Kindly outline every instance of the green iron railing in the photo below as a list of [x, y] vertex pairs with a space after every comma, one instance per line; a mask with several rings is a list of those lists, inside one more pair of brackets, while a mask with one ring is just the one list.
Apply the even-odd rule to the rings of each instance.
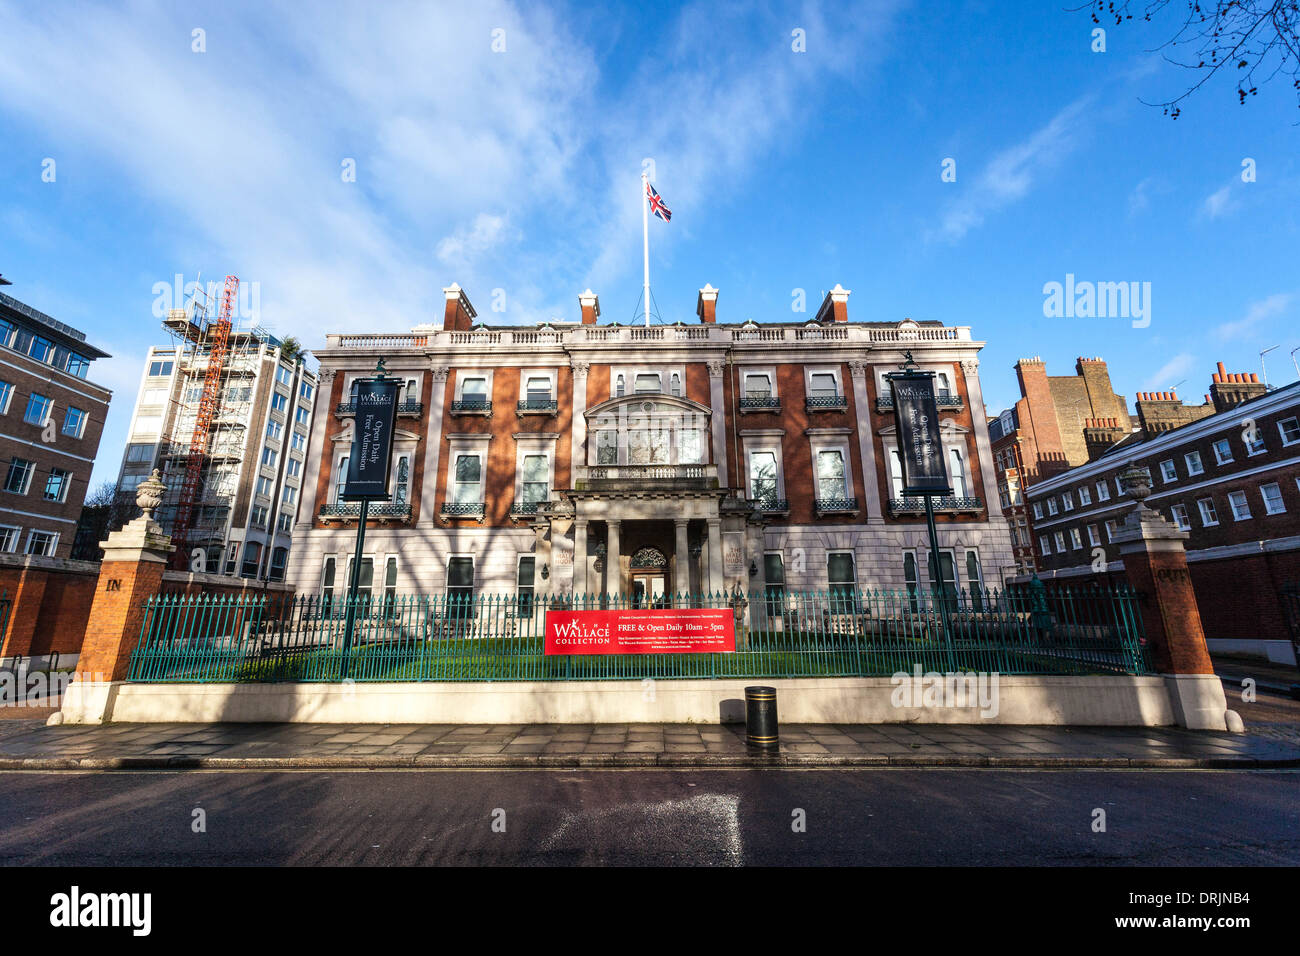
[[352, 602], [355, 626], [345, 665], [343, 642], [349, 602], [335, 596], [277, 597], [160, 595], [145, 602], [141, 635], [131, 660], [127, 680], [147, 682], [339, 681], [343, 675], [354, 681], [511, 681], [862, 676], [888, 676], [920, 667], [927, 671], [978, 671], [1008, 674], [1148, 674], [1138, 599], [1132, 591], [1094, 588], [1052, 591], [854, 591], [788, 592], [771, 586], [767, 591], [660, 596], [652, 607], [729, 607], [737, 620], [735, 653], [613, 655], [544, 655], [543, 642], [547, 609], [623, 609], [641, 606], [629, 595], [588, 595], [575, 599], [529, 595], [358, 595]]

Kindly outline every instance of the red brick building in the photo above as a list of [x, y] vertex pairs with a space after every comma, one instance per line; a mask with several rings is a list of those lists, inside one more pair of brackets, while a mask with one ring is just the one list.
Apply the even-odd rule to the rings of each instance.
[[400, 335], [331, 334], [319, 350], [321, 390], [288, 580], [301, 593], [339, 594], [346, 587], [359, 507], [337, 498], [352, 442], [351, 383], [373, 373], [378, 358], [404, 383], [395, 440], [391, 504], [372, 507], [361, 586], [374, 591], [615, 592], [638, 596], [742, 588], [904, 587], [930, 564], [924, 518], [914, 500], [901, 497], [888, 373], [898, 369], [909, 349], [920, 368], [936, 371], [953, 496], [939, 502], [940, 574], [959, 587], [995, 582], [1011, 564], [1007, 528], [998, 503], [976, 356], [983, 345], [967, 329], [933, 322], [849, 322], [848, 291], [836, 286], [809, 322], [719, 323], [716, 288], [700, 289], [696, 322], [648, 327], [601, 324], [598, 297], [589, 291], [579, 297], [581, 320], [528, 327], [482, 325], [463, 290], [446, 288], [443, 322]]
[[1024, 502], [1024, 491], [1038, 482], [1087, 461], [1131, 430], [1126, 398], [1114, 392], [1104, 359], [1079, 357], [1074, 376], [1048, 376], [1041, 358], [1021, 359], [1015, 366], [1022, 398], [989, 424], [997, 483], [1002, 507], [1010, 525], [1016, 573], [1030, 573], [1037, 567], [1032, 516]]
[[84, 334], [10, 296], [0, 294], [0, 553], [67, 559], [70, 554], [112, 393], [88, 380], [92, 363], [109, 354], [88, 343]]
[[1120, 493], [1117, 475], [1132, 463], [1151, 473], [1153, 492], [1145, 502], [1187, 533], [1187, 558], [1207, 638], [1286, 640], [1290, 636], [1278, 595], [1285, 586], [1300, 583], [1300, 382], [1269, 391], [1251, 375], [1225, 373], [1221, 362], [1205, 404], [1180, 408], [1173, 393], [1144, 394], [1138, 398], [1139, 416], [1145, 427], [1118, 439], [1092, 462], [1068, 470], [1034, 485], [1025, 494], [1034, 522], [1040, 577], [1063, 580], [1123, 570], [1112, 538], [1132, 502]]

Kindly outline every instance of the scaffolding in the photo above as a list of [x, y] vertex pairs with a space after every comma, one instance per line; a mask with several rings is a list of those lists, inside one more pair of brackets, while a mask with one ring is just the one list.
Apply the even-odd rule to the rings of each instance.
[[209, 319], [210, 302], [200, 287], [186, 309], [171, 310], [162, 325], [176, 340], [177, 371], [170, 409], [159, 442], [157, 462], [167, 489], [157, 516], [178, 547], [173, 557], [176, 568], [189, 569], [191, 549], [201, 548], [205, 555], [204, 570], [221, 572], [222, 556], [231, 537], [231, 517], [246, 459], [260, 448], [260, 437], [248, 434], [263, 346], [280, 344], [261, 328], [237, 329], [234, 324], [238, 279], [228, 275], [215, 321]]

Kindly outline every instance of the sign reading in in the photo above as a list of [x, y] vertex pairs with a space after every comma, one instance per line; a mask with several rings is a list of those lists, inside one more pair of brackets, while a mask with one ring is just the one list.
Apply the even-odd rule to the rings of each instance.
[[888, 374], [894, 400], [895, 422], [903, 474], [903, 495], [908, 496], [927, 494], [948, 496], [951, 492], [941, 440], [933, 373], [908, 371]]
[[601, 610], [547, 610], [546, 615], [544, 654], [549, 655], [641, 654], [735, 652], [734, 616], [731, 609], [680, 608], [674, 609]]
[[389, 496], [388, 485], [399, 380], [387, 378], [358, 379], [356, 384], [354, 437], [349, 459], [346, 483], [340, 498], [347, 500], [387, 500]]

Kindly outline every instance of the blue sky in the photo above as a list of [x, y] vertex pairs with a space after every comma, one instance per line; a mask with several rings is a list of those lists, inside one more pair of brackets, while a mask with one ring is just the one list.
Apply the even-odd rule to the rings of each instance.
[[[577, 294], [589, 286], [600, 294], [604, 320], [632, 321], [641, 287], [640, 162], [653, 158], [656, 185], [674, 212], [672, 223], [650, 222], [654, 298], [665, 319], [693, 321], [697, 289], [712, 282], [722, 320], [790, 321], [793, 290], [806, 290], [810, 312], [837, 281], [850, 290], [853, 320], [933, 319], [969, 326], [987, 345], [980, 358], [985, 397], [994, 414], [1018, 397], [1012, 365], [1019, 356], [1042, 355], [1051, 374], [1070, 374], [1077, 355], [1106, 357], [1118, 392], [1169, 388], [1197, 398], [1218, 359], [1236, 371], [1258, 371], [1265, 346], [1274, 385], [1296, 379], [1288, 352], [1300, 345], [1300, 129], [1293, 91], [1274, 82], [1240, 108], [1230, 76], [1209, 83], [1173, 122], [1138, 100], [1162, 100], [1184, 89], [1188, 74], [1146, 51], [1165, 37], [1147, 29], [1108, 29], [1105, 53], [1094, 53], [1088, 16], [1038, 2], [797, 4], [421, 4], [133, 3], [105, 6], [0, 2], [0, 272], [15, 283], [5, 291], [84, 331], [115, 358], [95, 365], [92, 377], [116, 391], [93, 482], [114, 477], [145, 349], [166, 340], [153, 313], [155, 283], [235, 274], [258, 285], [259, 323], [316, 347], [326, 331], [398, 330], [441, 318], [441, 288], [457, 280], [488, 323], [577, 317]], [[1044, 318], [1044, 285], [1070, 274], [1087, 281], [1151, 283], [1151, 325], [1140, 329], [1124, 318]], [[1243, 159], [1255, 160], [1256, 182], [1241, 181]], [[940, 179], [945, 158], [956, 160], [956, 182]], [[505, 290], [505, 312], [492, 312], [493, 289]], [[804, 30], [807, 52], [794, 52], [793, 30]], [[55, 160], [55, 181], [41, 180], [44, 160]], [[355, 183], [340, 175], [346, 159], [355, 160]]]

